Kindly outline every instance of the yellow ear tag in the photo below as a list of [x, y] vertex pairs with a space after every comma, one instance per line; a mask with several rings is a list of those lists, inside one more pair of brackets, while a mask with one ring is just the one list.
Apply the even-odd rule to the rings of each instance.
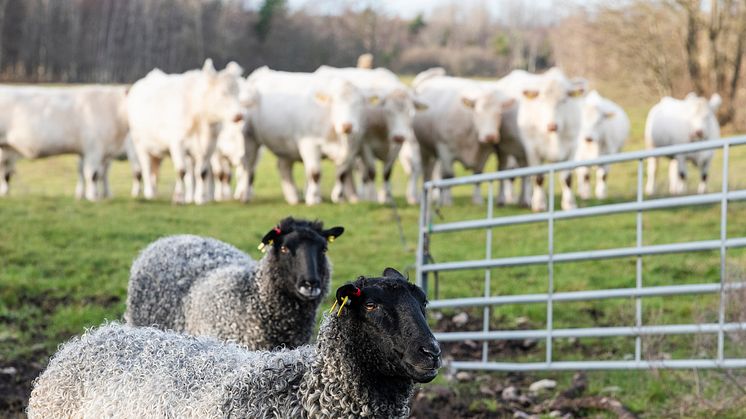
[[329, 236], [327, 239], [329, 243], [333, 243], [335, 239], [335, 236]]
[[258, 245], [257, 249], [263, 252], [264, 252], [264, 249], [266, 245], [263, 242]]
[[337, 305], [337, 301], [335, 298], [334, 303], [329, 312], [330, 315], [334, 310]]
[[347, 296], [345, 296], [342, 301], [342, 303], [339, 308], [339, 312], [338, 310], [337, 315], [339, 317], [343, 308], [347, 302], [349, 297]]

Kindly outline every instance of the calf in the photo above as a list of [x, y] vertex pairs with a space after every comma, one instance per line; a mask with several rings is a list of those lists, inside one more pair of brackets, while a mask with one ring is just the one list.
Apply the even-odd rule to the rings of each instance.
[[[713, 140], [720, 138], [720, 129], [716, 114], [721, 102], [720, 96], [716, 93], [711, 96], [709, 100], [690, 92], [683, 101], [669, 97], [665, 97], [649, 111], [645, 128], [645, 144], [647, 149], [662, 147], [699, 141]], [[680, 194], [685, 192], [687, 171], [686, 164], [687, 159], [698, 167], [701, 177], [698, 187], [698, 193], [705, 193], [709, 168], [713, 154], [712, 149], [704, 151], [674, 155], [669, 165], [669, 193], [674, 194]], [[655, 175], [657, 163], [657, 158], [650, 157], [647, 165], [648, 175], [645, 192], [651, 196], [655, 191]]]
[[[629, 134], [630, 128], [630, 121], [624, 110], [617, 104], [601, 96], [597, 91], [593, 90], [587, 94], [583, 100], [581, 110], [581, 127], [578, 139], [578, 144], [575, 156], [575, 160], [584, 160], [596, 158], [600, 156], [618, 153], [621, 149]], [[590, 199], [590, 168], [585, 166], [576, 169], [578, 188], [578, 195], [583, 199]], [[605, 199], [607, 192], [606, 184], [608, 173], [608, 164], [597, 167], [595, 195], [597, 199]]]

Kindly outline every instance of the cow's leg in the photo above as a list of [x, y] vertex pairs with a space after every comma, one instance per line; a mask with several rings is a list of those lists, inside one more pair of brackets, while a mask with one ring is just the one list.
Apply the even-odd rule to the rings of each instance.
[[687, 177], [686, 168], [686, 161], [684, 157], [680, 155], [672, 159], [669, 164], [669, 193], [676, 195], [684, 193], [686, 189], [686, 175]]
[[596, 173], [596, 178], [595, 195], [597, 199], [605, 199], [607, 196], [607, 180], [609, 169], [609, 165], [602, 165], [597, 168]]
[[378, 201], [381, 203], [388, 203], [393, 201], [393, 195], [391, 181], [391, 177], [396, 159], [402, 148], [402, 144], [398, 143], [394, 143], [389, 146], [388, 152], [384, 160], [383, 175], [383, 180], [382, 187], [378, 195]]
[[707, 187], [707, 183], [709, 168], [711, 161], [711, 157], [699, 161], [700, 179], [698, 186], [697, 193], [702, 194], [706, 193]]
[[288, 204], [295, 205], [299, 202], [298, 190], [294, 182], [292, 173], [293, 161], [283, 158], [278, 157], [277, 164], [278, 170], [280, 177], [282, 191], [286, 201]]
[[207, 193], [207, 187], [208, 183], [211, 178], [211, 168], [207, 161], [206, 161], [200, 157], [195, 158], [194, 171], [195, 188], [194, 191], [194, 200], [195, 204], [200, 205], [209, 202], [210, 198]]
[[376, 160], [370, 147], [367, 144], [362, 146], [361, 153], [361, 166], [360, 164], [362, 179], [362, 193], [361, 199], [371, 202], [376, 201], [376, 189], [375, 185], [376, 171]]
[[[449, 179], [454, 177], [454, 168], [453, 170], [454, 160], [452, 155], [445, 145], [439, 144], [436, 147], [437, 150], [440, 179]], [[451, 188], [442, 188], [440, 191], [440, 205], [449, 206], [453, 203]]]
[[138, 165], [141, 169], [143, 185], [143, 197], [148, 200], [153, 199], [156, 193], [157, 177], [154, 173], [157, 173], [158, 167], [154, 163], [156, 158], [151, 156], [143, 147], [139, 146], [139, 142], [134, 143], [135, 152], [139, 164]]
[[75, 191], [75, 198], [79, 200], [83, 199], [85, 194], [85, 180], [83, 167], [84, 167], [84, 158], [80, 156], [78, 164], [78, 176]]
[[407, 177], [406, 198], [409, 205], [414, 205], [419, 202], [418, 185], [418, 181], [423, 172], [422, 159], [419, 146], [416, 142], [412, 141], [408, 143], [405, 143], [400, 151], [399, 159]]
[[[307, 205], [315, 205], [321, 203], [322, 199], [320, 190], [321, 168], [321, 152], [317, 146], [312, 142], [305, 142], [301, 141], [299, 145], [299, 151], [303, 161], [307, 184], [305, 196], [305, 201]], [[337, 181], [340, 187], [338, 198], [341, 197], [341, 187], [343, 180], [343, 176], [347, 168], [341, 168], [337, 167]]]
[[[533, 176], [533, 189], [531, 201], [531, 209], [535, 212], [545, 211], [547, 209], [546, 196], [543, 189], [544, 175], [540, 174], [540, 175]], [[528, 166], [536, 166], [540, 163], [538, 154], [530, 147], [526, 147], [526, 159]]]
[[[475, 175], [482, 174], [487, 161], [491, 154], [490, 152], [483, 152], [478, 155], [473, 171]], [[481, 184], [475, 184], [473, 189], [472, 202], [477, 205], [481, 205], [483, 201], [481, 193]], [[489, 187], [492, 187], [492, 183], [488, 183]]]
[[206, 183], [207, 189], [207, 194], [211, 200], [214, 200], [218, 202], [223, 201], [222, 179], [223, 175], [223, 171], [221, 159], [216, 152], [210, 159], [210, 163], [211, 169]]
[[9, 183], [14, 170], [15, 161], [15, 157], [8, 151], [4, 149], [0, 148], [0, 196], [7, 196], [10, 190]]
[[[586, 166], [582, 166], [575, 169], [577, 182], [578, 183], [577, 190], [579, 195], [581, 199], [588, 200], [591, 196], [591, 174], [590, 167]], [[598, 185], [598, 179], [597, 182]]]
[[[513, 198], [512, 184], [509, 185], [507, 179], [503, 179], [499, 181], [499, 189], [497, 203], [498, 206], [503, 206], [510, 203], [513, 203], [514, 197]], [[507, 165], [507, 155], [504, 153], [498, 153], [498, 171], [502, 171], [506, 169]]]
[[85, 198], [90, 201], [97, 201], [99, 197], [98, 185], [101, 174], [99, 173], [102, 167], [102, 159], [97, 156], [86, 155], [82, 157], [83, 165], [82, 169], [85, 187]]
[[193, 192], [191, 191], [186, 191], [187, 183], [191, 189], [191, 179], [190, 179], [193, 169], [185, 150], [181, 141], [172, 141], [169, 150], [176, 174], [175, 185], [172, 197], [172, 202], [181, 204], [186, 202], [187, 192]]
[[195, 164], [194, 160], [191, 156], [187, 154], [185, 158], [185, 166], [186, 174], [184, 178], [184, 203], [193, 203], [195, 200], [195, 175], [198, 170]]
[[[259, 158], [260, 145], [254, 141], [245, 141], [245, 154], [236, 170], [237, 183], [234, 198], [242, 202], [247, 202], [252, 198], [253, 192], [253, 183], [255, 179], [256, 165]], [[297, 190], [296, 192], [296, 203], [297, 201]]]
[[569, 171], [560, 171], [559, 175], [561, 182], [562, 193], [561, 206], [563, 210], [568, 210], [576, 208], [576, 203], [574, 195], [572, 188], [572, 173]]
[[645, 190], [645, 195], [653, 195], [655, 192], [655, 181], [657, 165], [657, 157], [649, 157], [647, 160], [647, 178]]

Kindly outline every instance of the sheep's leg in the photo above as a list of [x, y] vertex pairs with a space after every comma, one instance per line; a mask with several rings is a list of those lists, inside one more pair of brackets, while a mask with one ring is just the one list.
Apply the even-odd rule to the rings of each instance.
[[653, 157], [649, 157], [647, 160], [647, 178], [645, 190], [645, 195], [653, 195], [655, 192], [655, 181], [657, 165], [657, 158]]
[[281, 186], [285, 199], [288, 204], [294, 205], [298, 204], [299, 200], [298, 191], [293, 179], [292, 173], [293, 161], [283, 158], [278, 158], [277, 165], [281, 181]]

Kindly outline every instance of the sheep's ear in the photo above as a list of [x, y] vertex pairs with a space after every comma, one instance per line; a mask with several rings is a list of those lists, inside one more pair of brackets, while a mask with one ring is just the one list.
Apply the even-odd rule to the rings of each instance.
[[263, 237], [261, 242], [258, 246], [258, 249], [263, 252], [265, 252], [267, 246], [272, 246], [275, 240], [280, 236], [282, 232], [278, 225], [271, 230]]
[[351, 302], [353, 302], [362, 296], [362, 290], [350, 282], [337, 289], [335, 296], [336, 301], [338, 304], [342, 304], [346, 298]]
[[321, 232], [321, 235], [326, 238], [329, 243], [333, 242], [333, 241], [344, 233], [344, 228], [340, 226], [336, 226]]
[[383, 273], [383, 277], [399, 279], [406, 281], [408, 280], [404, 275], [395, 269], [391, 267], [388, 267], [384, 269]]

